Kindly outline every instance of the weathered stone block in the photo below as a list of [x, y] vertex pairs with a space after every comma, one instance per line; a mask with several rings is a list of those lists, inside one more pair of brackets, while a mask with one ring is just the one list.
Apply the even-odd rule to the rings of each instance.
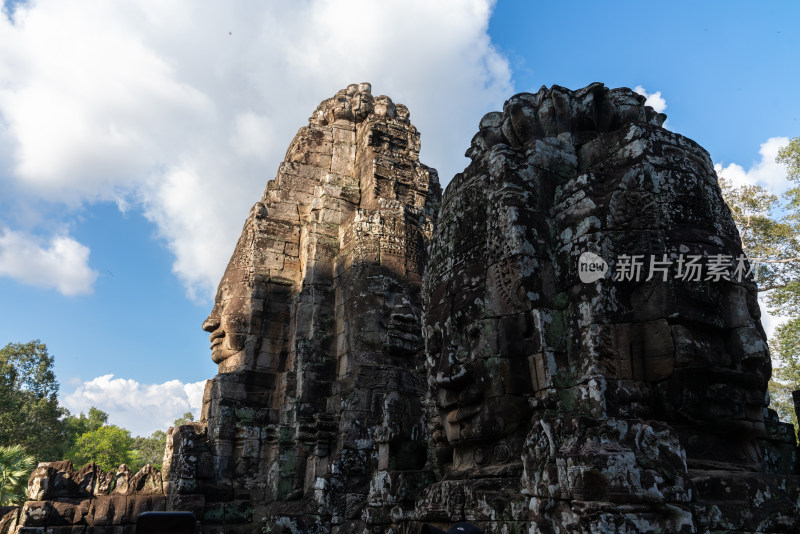
[[42, 527], [47, 525], [53, 509], [53, 504], [48, 501], [27, 501], [22, 506], [20, 513], [18, 525], [21, 527]]

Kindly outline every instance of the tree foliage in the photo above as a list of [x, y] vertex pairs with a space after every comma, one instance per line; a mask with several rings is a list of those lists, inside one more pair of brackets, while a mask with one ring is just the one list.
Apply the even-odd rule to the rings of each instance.
[[181, 417], [174, 420], [173, 425], [175, 427], [194, 422], [194, 417], [191, 411], [184, 413]]
[[740, 233], [744, 251], [755, 263], [760, 291], [765, 292], [767, 305], [772, 314], [789, 318], [786, 322], [777, 327], [769, 343], [774, 364], [773, 377], [769, 388], [773, 407], [783, 421], [791, 421], [799, 429], [790, 392], [800, 389], [800, 136], [779, 151], [776, 161], [785, 165], [791, 186], [783, 196], [784, 203], [760, 186], [743, 186], [735, 188], [721, 177], [720, 184]]
[[753, 263], [760, 292], [767, 292], [767, 301], [770, 308], [781, 309], [786, 295], [791, 294], [800, 274], [800, 240], [797, 235], [800, 230], [800, 219], [785, 211], [783, 216], [777, 216], [776, 211], [783, 211], [777, 196], [770, 193], [762, 186], [746, 185], [735, 188], [721, 176], [720, 183], [726, 201], [731, 209], [732, 215], [740, 234], [743, 251]]
[[800, 137], [794, 137], [786, 147], [779, 149], [776, 161], [783, 164], [787, 167], [787, 178], [796, 184], [800, 184]]
[[93, 461], [104, 471], [115, 471], [120, 464], [133, 465], [136, 459], [134, 452], [133, 439], [128, 430], [112, 425], [107, 425], [87, 432], [78, 437], [71, 458], [74, 465], [81, 466]]
[[61, 419], [66, 412], [59, 406], [57, 396], [59, 386], [53, 371], [53, 359], [48, 353], [46, 345], [38, 340], [34, 340], [27, 343], [10, 343], [0, 350], [0, 446], [20, 445], [27, 454], [31, 455], [38, 461], [49, 461], [62, 459], [65, 450], [63, 425]]
[[770, 348], [773, 359], [778, 363], [773, 370], [773, 378], [770, 382], [770, 394], [773, 400], [772, 406], [778, 413], [781, 420], [792, 422], [795, 426], [796, 431], [800, 430], [794, 407], [791, 392], [800, 388], [800, 317], [796, 316], [785, 323], [778, 326], [770, 342]]
[[166, 441], [166, 433], [162, 430], [157, 430], [149, 437], [132, 437], [129, 430], [108, 423], [108, 414], [92, 406], [87, 414], [82, 413], [77, 416], [70, 415], [65, 418], [68, 439], [71, 443], [68, 457], [77, 467], [93, 461], [104, 470], [116, 470], [120, 464], [125, 463], [134, 473], [148, 463], [160, 469], [162, 464]]
[[[17, 446], [22, 453], [34, 457], [33, 462], [70, 459], [77, 468], [93, 461], [105, 470], [115, 470], [123, 462], [136, 472], [148, 462], [160, 468], [166, 443], [166, 433], [160, 429], [148, 437], [132, 438], [129, 430], [108, 424], [109, 414], [93, 406], [84, 414], [73, 415], [59, 405], [57, 397], [59, 386], [53, 371], [54, 358], [48, 354], [46, 345], [37, 339], [26, 343], [10, 343], [0, 350], [0, 447]], [[193, 415], [189, 411], [175, 421], [175, 426], [193, 421]]]
[[66, 450], [69, 454], [74, 450], [79, 437], [88, 432], [94, 431], [108, 423], [108, 414], [93, 406], [88, 410], [88, 415], [81, 413], [77, 416], [71, 415], [68, 411], [63, 420]]
[[19, 445], [0, 447], [0, 506], [19, 505], [25, 500], [27, 493], [27, 483], [30, 475], [35, 466], [35, 459], [31, 456], [26, 454], [24, 449]]
[[131, 469], [136, 471], [148, 463], [161, 470], [166, 444], [166, 432], [157, 429], [150, 437], [136, 437], [133, 441], [133, 449], [136, 457]]
[[[159, 469], [161, 469], [164, 454], [166, 446], [166, 432], [157, 429], [150, 437], [136, 437], [133, 442], [133, 446], [135, 458], [132, 466], [130, 466], [132, 470], [137, 470], [149, 463]], [[180, 417], [174, 420], [173, 426], [177, 427], [194, 421], [194, 415], [190, 412], [186, 412]]]

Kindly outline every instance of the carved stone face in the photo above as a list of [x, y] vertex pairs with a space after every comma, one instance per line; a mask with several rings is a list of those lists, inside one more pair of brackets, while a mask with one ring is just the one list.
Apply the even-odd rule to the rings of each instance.
[[256, 203], [246, 222], [241, 236], [218, 287], [214, 307], [202, 326], [205, 331], [209, 332], [213, 361], [220, 365], [219, 372], [226, 372], [254, 368], [261, 338], [265, 303], [264, 299], [268, 291], [266, 278], [257, 274], [269, 268], [264, 263], [263, 257], [268, 250], [262, 250], [263, 232], [259, 226], [266, 213], [262, 203]]
[[288, 325], [290, 321], [289, 311], [292, 287], [299, 276], [299, 263], [296, 256], [283, 255], [287, 245], [297, 251], [296, 236], [290, 227], [281, 234], [276, 228], [281, 228], [281, 222], [267, 217], [266, 207], [258, 201], [253, 207], [218, 288], [213, 309], [201, 327], [210, 334], [212, 360], [219, 365], [219, 373], [247, 370], [276, 371], [282, 364]]
[[[494, 198], [490, 207], [479, 199], [485, 185], [481, 178], [459, 186], [460, 192], [451, 192], [451, 202], [442, 211], [438, 231], [449, 236], [448, 240], [440, 239], [432, 248], [425, 288], [427, 303], [425, 326], [429, 381], [448, 443], [455, 448], [454, 464], [458, 464], [461, 453], [471, 448], [488, 448], [525, 429], [530, 419], [528, 397], [532, 392], [528, 358], [531, 352], [530, 341], [533, 333], [530, 318], [530, 302], [526, 295], [527, 280], [534, 278], [525, 267], [530, 258], [514, 248], [507, 236], [516, 233], [512, 223], [495, 223], [506, 200]], [[505, 234], [506, 239], [498, 240], [500, 234]], [[510, 274], [500, 275], [501, 270]]]
[[233, 356], [242, 353], [245, 349], [248, 336], [252, 334], [250, 326], [253, 313], [252, 306], [252, 283], [244, 268], [238, 267], [227, 270], [218, 288], [214, 308], [203, 324], [203, 329], [211, 334], [209, 338], [211, 343], [212, 359], [215, 363], [219, 364]]
[[456, 447], [475, 442], [498, 441], [528, 423], [529, 411], [526, 396], [531, 388], [527, 361], [522, 350], [522, 332], [518, 332], [508, 343], [500, 341], [508, 334], [507, 330], [521, 318], [483, 319], [479, 316], [471, 318], [458, 325], [446, 320], [438, 332], [434, 331], [432, 338], [442, 339], [440, 346], [434, 341], [431, 353], [437, 359], [432, 373], [436, 389], [436, 401], [448, 442]]

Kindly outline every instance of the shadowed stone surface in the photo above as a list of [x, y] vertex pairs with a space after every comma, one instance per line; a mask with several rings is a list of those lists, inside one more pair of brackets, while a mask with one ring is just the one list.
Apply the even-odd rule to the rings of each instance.
[[[797, 529], [798, 481], [771, 473], [793, 474], [796, 461], [791, 426], [777, 422], [764, 400], [771, 367], [753, 281], [733, 274], [742, 251], [738, 234], [723, 199], [708, 154], [694, 142], [661, 127], [665, 117], [644, 105], [644, 98], [631, 91], [594, 84], [574, 92], [558, 86], [513, 96], [502, 111], [485, 115], [467, 153], [473, 162], [449, 184], [443, 199], [425, 282], [425, 332], [428, 355], [428, 381], [438, 414], [429, 424], [443, 479], [427, 489], [414, 514], [417, 519], [443, 523], [470, 519], [491, 532], [503, 532], [512, 518], [535, 532], [700, 532], [718, 530], [791, 532]], [[606, 273], [583, 283], [578, 260], [586, 252], [609, 265]], [[713, 274], [715, 262], [729, 267], [729, 279]], [[622, 266], [641, 260], [641, 276]], [[699, 279], [689, 266], [696, 263], [703, 267]]]
[[162, 495], [156, 472], [103, 474], [90, 465], [75, 474], [70, 465], [43, 464], [30, 479], [35, 500], [0, 520], [0, 533], [70, 524], [116, 533], [146, 505], [193, 511], [206, 533], [286, 532], [412, 534], [428, 522], [445, 529], [460, 521], [475, 523], [489, 533], [800, 532], [800, 486], [794, 428], [778, 421], [765, 393], [771, 370], [754, 284], [707, 152], [691, 140], [662, 128], [665, 115], [655, 113], [636, 92], [593, 84], [575, 92], [558, 86], [512, 96], [501, 111], [485, 115], [467, 153], [472, 163], [452, 180], [442, 199], [435, 171], [419, 163], [419, 137], [406, 108], [384, 96], [372, 97], [369, 84], [357, 84], [324, 101], [293, 140], [277, 173], [249, 214], [205, 324], [220, 373], [206, 384], [202, 421], [168, 431]]

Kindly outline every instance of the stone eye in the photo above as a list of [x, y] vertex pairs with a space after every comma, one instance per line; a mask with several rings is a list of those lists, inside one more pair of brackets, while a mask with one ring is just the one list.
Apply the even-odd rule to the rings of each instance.
[[428, 345], [428, 350], [430, 354], [437, 354], [441, 353], [443, 345], [442, 340], [442, 334], [439, 330], [430, 329], [428, 333], [427, 339]]
[[468, 330], [468, 335], [471, 342], [476, 342], [480, 339], [481, 329], [480, 325], [471, 325]]

